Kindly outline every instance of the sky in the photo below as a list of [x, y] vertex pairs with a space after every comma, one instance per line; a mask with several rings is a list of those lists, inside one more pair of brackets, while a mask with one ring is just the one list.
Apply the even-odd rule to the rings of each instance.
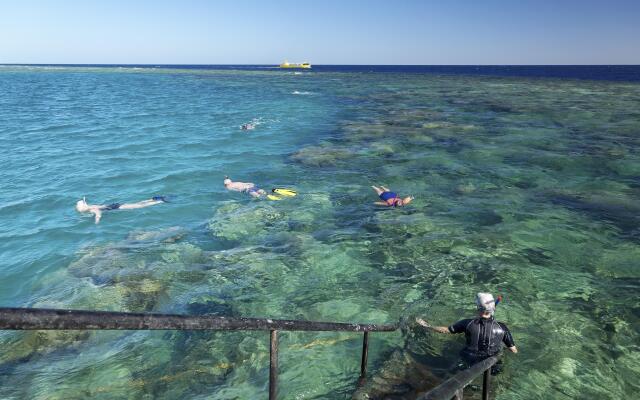
[[173, 64], [277, 64], [285, 60], [318, 64], [514, 65], [522, 64], [640, 64], [640, 0], [581, 1], [573, 0], [433, 0], [358, 1], [224, 0], [139, 1], [0, 0], [0, 63]]

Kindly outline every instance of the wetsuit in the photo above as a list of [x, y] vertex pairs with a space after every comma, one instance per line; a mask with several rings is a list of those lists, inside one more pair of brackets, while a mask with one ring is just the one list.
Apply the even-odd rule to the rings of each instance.
[[472, 364], [498, 354], [502, 349], [503, 344], [509, 347], [515, 346], [513, 338], [508, 328], [504, 323], [496, 321], [493, 317], [489, 318], [466, 319], [456, 322], [447, 328], [452, 333], [465, 333], [466, 341], [466, 345], [460, 354], [465, 362]]

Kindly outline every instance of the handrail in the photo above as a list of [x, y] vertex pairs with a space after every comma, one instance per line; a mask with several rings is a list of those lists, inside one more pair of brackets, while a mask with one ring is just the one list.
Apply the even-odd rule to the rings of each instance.
[[339, 331], [364, 333], [361, 366], [360, 381], [366, 376], [369, 332], [391, 332], [397, 330], [397, 325], [360, 324], [257, 318], [237, 318], [214, 316], [194, 316], [175, 314], [143, 313], [133, 313], [100, 311], [24, 308], [0, 308], [0, 330], [217, 330], [230, 331], [261, 330], [270, 332], [270, 362], [269, 399], [273, 400], [277, 397], [278, 361], [278, 331]]
[[388, 332], [397, 330], [397, 326], [393, 325], [359, 324], [258, 318], [235, 318], [215, 316], [191, 316], [176, 314], [142, 313], [134, 313], [99, 311], [23, 308], [0, 308], [0, 330], [271, 330], [294, 331], [340, 331], [363, 332]]
[[461, 371], [438, 386], [418, 398], [418, 400], [448, 400], [453, 398], [462, 400], [462, 395], [463, 389], [473, 381], [477, 377], [481, 374], [484, 374], [483, 381], [483, 387], [482, 400], [488, 400], [489, 396], [490, 376], [491, 368], [498, 360], [498, 356], [492, 356], [473, 365], [468, 369]]

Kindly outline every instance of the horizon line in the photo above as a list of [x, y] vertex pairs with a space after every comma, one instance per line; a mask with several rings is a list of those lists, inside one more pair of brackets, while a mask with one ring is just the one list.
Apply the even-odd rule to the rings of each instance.
[[[213, 63], [120, 63], [58, 63], [54, 62], [42, 63], [28, 63], [11, 62], [7, 63], [0, 63], [3, 66], [36, 66], [40, 65], [44, 66], [49, 65], [72, 66], [110, 66], [114, 65], [127, 66], [278, 66], [281, 64], [265, 64]], [[425, 66], [449, 66], [453, 67], [472, 66], [498, 66], [502, 67], [517, 66], [636, 66], [640, 67], [640, 64], [617, 64], [612, 64], [310, 64], [317, 66], [402, 66], [409, 67], [414, 66], [418, 67]]]

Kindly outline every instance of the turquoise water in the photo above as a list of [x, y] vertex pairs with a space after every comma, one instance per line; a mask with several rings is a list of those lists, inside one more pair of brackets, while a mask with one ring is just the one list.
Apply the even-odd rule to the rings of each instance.
[[[473, 297], [478, 290], [504, 294], [497, 316], [511, 328], [521, 353], [506, 356], [506, 371], [495, 380], [497, 399], [623, 398], [639, 392], [640, 362], [640, 268], [640, 84], [629, 82], [397, 73], [259, 71], [7, 66], [0, 69], [0, 305], [17, 306], [164, 312], [403, 324], [402, 332], [371, 335], [370, 380], [354, 397], [395, 395], [407, 398], [441, 380], [456, 360], [463, 338], [426, 334], [411, 322], [417, 315], [442, 325], [473, 314]], [[10, 399], [150, 398], [231, 399], [264, 398], [268, 382], [268, 334], [260, 333], [142, 332], [1, 332], [0, 397]], [[281, 338], [281, 397], [289, 399], [352, 398], [359, 370], [361, 335], [341, 333], [284, 333]], [[73, 209], [81, 195], [94, 204], [143, 200], [157, 194], [169, 195], [171, 203], [138, 210], [106, 212], [99, 226]], [[240, 194], [225, 192], [221, 182], [225, 174], [266, 187], [291, 186], [301, 195], [278, 202], [252, 200]], [[387, 210], [375, 209], [372, 183], [417, 196], [410, 208]], [[240, 124], [254, 120], [259, 124], [254, 131], [240, 131]]]

